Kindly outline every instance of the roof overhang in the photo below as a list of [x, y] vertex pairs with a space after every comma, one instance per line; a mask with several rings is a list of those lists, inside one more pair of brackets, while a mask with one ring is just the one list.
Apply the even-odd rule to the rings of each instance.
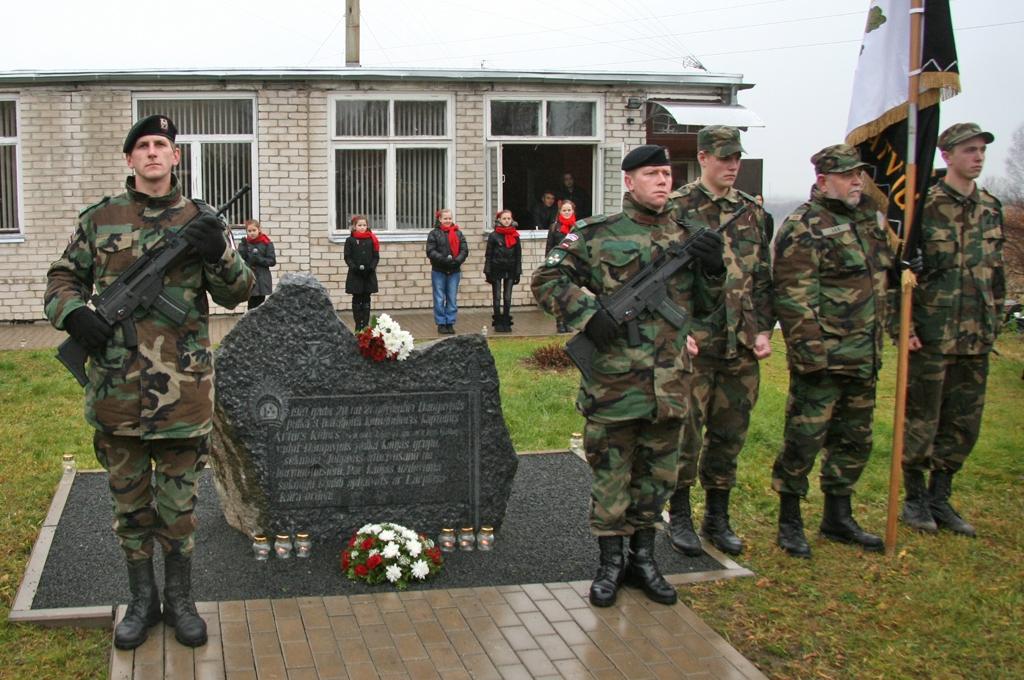
[[577, 84], [603, 84], [611, 86], [652, 87], [665, 86], [714, 86], [742, 90], [754, 86], [743, 82], [742, 75], [710, 73], [698, 70], [688, 70], [676, 73], [649, 73], [597, 71], [523, 71], [480, 69], [436, 69], [352, 67], [337, 69], [190, 69], [46, 71], [0, 71], [0, 86], [32, 84], [48, 85], [95, 83], [126, 83], [180, 81], [206, 82], [213, 81], [412, 81], [498, 83], [547, 83], [564, 85]]
[[677, 124], [694, 126], [725, 125], [739, 128], [766, 127], [762, 119], [754, 112], [740, 105], [706, 104], [685, 103], [676, 101], [658, 100], [651, 100], [651, 103], [658, 105], [674, 118]]

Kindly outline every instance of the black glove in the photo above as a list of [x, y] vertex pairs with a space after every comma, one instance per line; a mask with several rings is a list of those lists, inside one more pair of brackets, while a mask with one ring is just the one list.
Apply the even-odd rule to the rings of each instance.
[[226, 248], [226, 242], [223, 224], [216, 216], [208, 214], [202, 214], [191, 223], [183, 232], [182, 236], [197, 252], [207, 263], [215, 263], [219, 261]]
[[916, 249], [913, 257], [908, 260], [902, 260], [902, 268], [911, 270], [914, 274], [919, 276], [924, 271], [924, 265], [923, 256], [920, 249]]
[[599, 351], [604, 352], [608, 351], [615, 339], [619, 337], [620, 333], [620, 327], [606, 310], [601, 308], [591, 318], [588, 322], [584, 330], [585, 335], [587, 336]]
[[64, 325], [69, 335], [90, 353], [94, 354], [103, 350], [108, 340], [113, 334], [113, 329], [91, 308], [82, 306], [74, 310], [65, 318]]
[[695, 236], [689, 249], [703, 265], [705, 272], [713, 275], [721, 273], [724, 269], [723, 252], [723, 238], [720, 233], [707, 229]]
[[485, 279], [486, 283], [494, 285], [493, 284], [495, 283], [495, 279], [489, 274], [485, 274]]

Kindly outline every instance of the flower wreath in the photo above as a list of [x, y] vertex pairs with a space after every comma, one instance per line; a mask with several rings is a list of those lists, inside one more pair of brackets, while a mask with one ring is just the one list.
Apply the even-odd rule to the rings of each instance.
[[372, 585], [390, 581], [398, 590], [404, 590], [412, 580], [422, 581], [439, 572], [443, 562], [440, 549], [424, 535], [402, 526], [390, 523], [364, 525], [351, 538], [341, 554], [341, 569], [351, 580], [362, 581]]
[[373, 319], [370, 325], [359, 332], [356, 336], [360, 353], [365, 357], [374, 361], [396, 360], [401, 361], [407, 359], [413, 348], [414, 344], [413, 336], [409, 332], [402, 330], [398, 323], [385, 313]]

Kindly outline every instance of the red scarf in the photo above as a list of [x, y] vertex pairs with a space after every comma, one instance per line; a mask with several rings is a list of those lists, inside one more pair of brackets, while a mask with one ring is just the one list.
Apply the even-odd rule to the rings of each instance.
[[565, 218], [559, 213], [557, 216], [557, 220], [560, 226], [560, 231], [562, 235], [568, 234], [576, 222], [575, 214], [569, 218]]
[[510, 249], [514, 247], [518, 241], [520, 237], [519, 233], [514, 226], [510, 226], [506, 227], [502, 226], [495, 227], [495, 232], [505, 236], [505, 246]]
[[259, 244], [268, 244], [272, 242], [267, 235], [261, 232], [256, 238], [253, 238], [246, 236], [246, 241], [249, 243], [254, 245]]
[[357, 239], [372, 239], [373, 246], [374, 252], [379, 252], [379, 241], [375, 234], [371, 230], [367, 229], [365, 232], [352, 231], [352, 235]]
[[438, 226], [443, 232], [447, 233], [450, 250], [452, 257], [457, 257], [460, 251], [460, 246], [458, 234], [458, 225], [453, 223], [452, 225], [446, 227], [446, 226], [442, 224]]

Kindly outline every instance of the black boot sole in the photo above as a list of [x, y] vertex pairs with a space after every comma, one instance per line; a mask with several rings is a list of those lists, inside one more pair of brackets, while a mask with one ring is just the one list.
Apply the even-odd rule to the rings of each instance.
[[675, 551], [689, 557], [699, 557], [703, 555], [704, 551], [702, 547], [686, 549], [678, 545], [673, 541], [669, 543]]
[[794, 558], [807, 559], [811, 559], [812, 555], [810, 551], [804, 552], [792, 550], [783, 546], [776, 544], [787, 556]]
[[701, 532], [701, 536], [706, 539], [716, 548], [722, 552], [734, 556], [742, 554], [744, 547], [741, 545], [738, 549], [730, 547], [728, 547], [722, 543], [713, 536], [705, 532]]
[[831, 541], [848, 545], [860, 546], [865, 552], [884, 552], [885, 548], [884, 543], [880, 545], [870, 545], [859, 542], [849, 537], [829, 532], [823, 530], [819, 530], [820, 536]]

